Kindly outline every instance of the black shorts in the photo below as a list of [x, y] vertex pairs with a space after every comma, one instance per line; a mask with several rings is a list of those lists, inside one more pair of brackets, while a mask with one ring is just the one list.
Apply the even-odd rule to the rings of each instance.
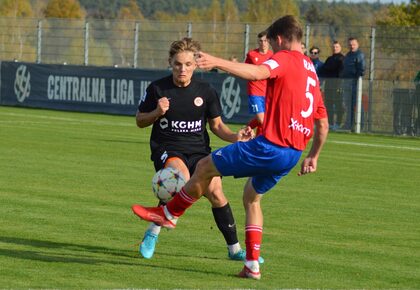
[[198, 153], [188, 154], [182, 153], [175, 151], [171, 151], [162, 149], [155, 152], [154, 153], [151, 158], [154, 164], [155, 170], [157, 171], [163, 168], [164, 168], [166, 162], [169, 158], [176, 157], [180, 158], [184, 163], [187, 167], [191, 176], [192, 176], [193, 173], [199, 160], [200, 160], [208, 155], [210, 153]]

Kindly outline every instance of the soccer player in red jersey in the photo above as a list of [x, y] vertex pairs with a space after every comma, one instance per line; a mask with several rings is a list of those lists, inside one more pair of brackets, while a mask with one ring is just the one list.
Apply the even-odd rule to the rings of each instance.
[[201, 197], [213, 177], [220, 176], [249, 177], [244, 188], [243, 199], [246, 215], [245, 237], [246, 249], [246, 259], [244, 267], [238, 275], [245, 278], [261, 279], [258, 260], [262, 238], [263, 226], [263, 216], [260, 203], [262, 196], [274, 186], [283, 176], [287, 175], [300, 159], [302, 152], [313, 135], [312, 147], [302, 162], [298, 175], [316, 172], [319, 155], [328, 135], [328, 122], [327, 113], [320, 93], [319, 82], [313, 65], [310, 59], [301, 52], [301, 41], [303, 33], [301, 25], [294, 16], [287, 15], [276, 20], [267, 30], [267, 35], [274, 52], [273, 57], [260, 65], [254, 65], [243, 63], [235, 63], [200, 52], [197, 58], [199, 68], [208, 69], [215, 67], [247, 80], [267, 79], [266, 111], [262, 135], [247, 142], [238, 142], [216, 150], [210, 155], [200, 160], [193, 175], [181, 191], [164, 207], [144, 207], [140, 205], [132, 205], [132, 211], [142, 219], [154, 222], [168, 228], [174, 228], [179, 217]]
[[[255, 116], [248, 124], [252, 129], [257, 128], [257, 135], [260, 135], [262, 132], [262, 124], [264, 119], [265, 105], [266, 88], [267, 84], [267, 80], [257, 80], [253, 81], [249, 81], [247, 86], [249, 113], [255, 115]], [[267, 31], [263, 31], [258, 34], [258, 48], [255, 49], [248, 52], [245, 61], [245, 63], [253, 64], [258, 65], [263, 63], [271, 57], [273, 53], [269, 48], [269, 43], [267, 37]]]

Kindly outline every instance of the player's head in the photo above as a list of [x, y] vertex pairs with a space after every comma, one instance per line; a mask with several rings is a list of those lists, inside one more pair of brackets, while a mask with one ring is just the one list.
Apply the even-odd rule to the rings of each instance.
[[266, 53], [268, 51], [269, 47], [269, 43], [267, 37], [267, 31], [264, 30], [257, 35], [258, 39], [258, 48], [260, 52]]
[[173, 79], [175, 85], [182, 87], [188, 86], [191, 81], [192, 76], [194, 71], [197, 67], [195, 59], [195, 54], [199, 52], [201, 48], [199, 42], [195, 41], [190, 38], [184, 38], [178, 41], [175, 41], [171, 44], [169, 52], [169, 64], [172, 69]]
[[293, 45], [301, 46], [301, 41], [303, 36], [303, 32], [302, 27], [300, 23], [296, 17], [291, 15], [287, 15], [278, 19], [273, 23], [270, 26], [267, 30], [267, 36], [274, 51], [276, 52], [280, 50], [290, 50]]

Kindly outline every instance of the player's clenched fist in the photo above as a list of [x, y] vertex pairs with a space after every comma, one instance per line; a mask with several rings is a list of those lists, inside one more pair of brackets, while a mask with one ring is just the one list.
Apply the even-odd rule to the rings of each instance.
[[157, 109], [160, 113], [160, 115], [164, 115], [168, 110], [170, 105], [169, 99], [167, 97], [163, 97], [158, 100]]

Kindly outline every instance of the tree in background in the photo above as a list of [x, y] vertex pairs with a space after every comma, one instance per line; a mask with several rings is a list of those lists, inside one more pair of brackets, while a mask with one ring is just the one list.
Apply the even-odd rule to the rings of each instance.
[[117, 15], [117, 20], [112, 30], [114, 34], [110, 39], [111, 39], [110, 45], [114, 52], [117, 52], [118, 58], [114, 60], [115, 64], [126, 66], [132, 66], [133, 54], [133, 49], [135, 26], [136, 21], [145, 21], [144, 17], [140, 9], [135, 0], [130, 0], [126, 5], [121, 7]]
[[420, 0], [411, 0], [408, 4], [392, 5], [386, 10], [382, 13], [378, 15], [376, 23], [380, 25], [406, 26], [420, 26]]
[[2, 0], [0, 3], [0, 15], [2, 16], [15, 17], [31, 17], [33, 16], [33, 12], [31, 4], [29, 0]]
[[45, 17], [50, 18], [59, 18], [80, 19], [84, 19], [86, 14], [85, 10], [81, 6], [78, 0], [50, 0], [47, 5], [44, 12]]
[[416, 47], [420, 47], [420, 37], [406, 37], [410, 35], [420, 35], [420, 0], [411, 0], [409, 4], [393, 5], [381, 10], [376, 16], [376, 22], [378, 26], [376, 40], [377, 38], [377, 54], [382, 54], [387, 56], [387, 64], [388, 70], [380, 75], [376, 76], [378, 78], [384, 78], [402, 81], [411, 81], [414, 77], [415, 72], [419, 70], [418, 51], [410, 48]]
[[32, 3], [33, 13], [33, 17], [39, 19], [45, 18], [44, 17], [44, 12], [48, 3], [48, 0], [32, 0], [31, 3]]
[[29, 0], [2, 0], [0, 3], [0, 15], [6, 17], [0, 19], [0, 31], [2, 31], [0, 35], [0, 59], [16, 59], [24, 61], [29, 61], [28, 56], [35, 55], [35, 44], [32, 37], [36, 28], [31, 21], [29, 17], [33, 16], [32, 6]]
[[225, 0], [224, 4], [223, 5], [222, 15], [223, 21], [228, 22], [239, 22], [240, 18], [239, 17], [239, 12], [234, 0]]
[[115, 19], [121, 7], [126, 5], [130, 0], [79, 0], [80, 4], [84, 7], [87, 12], [87, 17], [97, 19]]
[[134, 20], [141, 21], [145, 19], [136, 1], [134, 0], [130, 0], [126, 6], [122, 6], [119, 11], [117, 15], [117, 18], [123, 20]]
[[267, 1], [250, 0], [248, 4], [248, 8], [246, 12], [243, 13], [241, 20], [248, 23], [265, 23], [268, 25], [281, 16], [289, 14], [299, 17], [300, 13], [299, 8], [295, 0], [265, 0]]
[[[84, 37], [83, 33], [84, 29], [84, 20], [86, 13], [77, 0], [49, 0], [44, 11], [44, 15], [47, 19], [43, 23], [43, 45], [44, 43], [43, 53], [52, 57], [49, 61], [57, 63], [79, 64], [83, 64], [84, 60], [84, 53], [82, 48], [84, 47]], [[56, 43], [56, 45], [47, 45], [50, 43]]]

